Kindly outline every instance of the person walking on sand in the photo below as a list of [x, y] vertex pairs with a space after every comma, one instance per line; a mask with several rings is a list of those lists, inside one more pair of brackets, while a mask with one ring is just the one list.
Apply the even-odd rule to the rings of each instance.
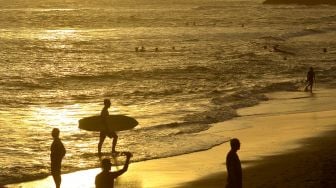
[[226, 159], [226, 166], [228, 175], [227, 178], [227, 183], [226, 188], [242, 188], [242, 172], [241, 163], [239, 158], [237, 154], [237, 152], [240, 148], [240, 141], [236, 138], [234, 138], [230, 140], [231, 149], [228, 153]]
[[116, 133], [115, 132], [108, 129], [107, 120], [107, 119], [109, 115], [108, 108], [110, 108], [111, 104], [111, 102], [109, 99], [105, 99], [104, 102], [104, 106], [101, 112], [101, 116], [102, 120], [105, 125], [105, 130], [100, 131], [100, 136], [98, 146], [98, 154], [101, 155], [101, 149], [104, 141], [106, 137], [107, 136], [113, 139], [112, 142], [112, 154], [116, 154], [117, 153], [115, 149], [116, 147], [118, 137]]
[[53, 143], [52, 141], [51, 148], [51, 152], [50, 156], [51, 162], [51, 173], [55, 183], [56, 187], [56, 188], [60, 188], [61, 182], [61, 166], [62, 160], [65, 155], [66, 151], [64, 146], [59, 137], [60, 132], [58, 128], [54, 128], [52, 131]]
[[113, 188], [114, 186], [114, 180], [119, 176], [126, 172], [128, 169], [129, 164], [131, 156], [133, 155], [129, 152], [122, 152], [121, 154], [126, 156], [126, 161], [122, 169], [117, 171], [113, 172], [110, 171], [112, 165], [110, 159], [106, 158], [101, 161], [102, 172], [97, 175], [95, 179], [95, 182], [96, 188]]
[[304, 90], [307, 91], [308, 91], [308, 87], [310, 88], [310, 92], [312, 92], [312, 89], [315, 82], [315, 74], [313, 68], [314, 67], [310, 67], [310, 68], [307, 74], [307, 81], [306, 79], [307, 84]]

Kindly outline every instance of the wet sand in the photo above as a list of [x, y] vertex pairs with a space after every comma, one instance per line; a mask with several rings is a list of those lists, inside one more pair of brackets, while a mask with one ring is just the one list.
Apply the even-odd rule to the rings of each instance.
[[[270, 188], [268, 187], [277, 188], [332, 188], [336, 187], [336, 137], [336, 131], [331, 131], [312, 138], [306, 139], [302, 141], [302, 147], [281, 155], [269, 156], [255, 162], [253, 166], [245, 168], [244, 171], [243, 186], [247, 188]], [[225, 186], [226, 180], [226, 173], [218, 172], [204, 177], [189, 183], [177, 187], [183, 188], [194, 188], [213, 187], [213, 188]]]
[[[244, 187], [335, 187], [335, 153], [336, 141], [334, 137], [336, 128], [336, 103], [335, 90], [320, 89], [316, 91], [314, 95], [304, 92], [285, 92], [273, 93], [268, 96], [272, 99], [257, 106], [239, 110], [240, 117], [224, 122], [213, 125], [211, 129], [207, 130], [207, 134], [221, 135], [225, 137], [238, 137], [242, 143], [241, 149], [238, 153], [242, 162]], [[224, 187], [226, 178], [225, 165], [225, 157], [230, 148], [228, 142], [208, 150], [174, 157], [134, 163], [131, 164], [128, 171], [117, 180], [116, 187], [216, 187]], [[63, 175], [62, 188], [88, 188], [94, 187], [94, 177], [101, 169], [91, 169]], [[22, 187], [26, 188], [35, 187], [54, 187], [51, 177], [45, 179], [7, 186], [11, 187]]]

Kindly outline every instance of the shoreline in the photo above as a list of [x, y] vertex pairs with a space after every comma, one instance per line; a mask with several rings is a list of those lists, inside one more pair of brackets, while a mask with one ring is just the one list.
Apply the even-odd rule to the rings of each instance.
[[[273, 157], [286, 155], [294, 151], [300, 154], [300, 148], [304, 148], [305, 144], [302, 140], [318, 137], [319, 139], [324, 133], [335, 130], [336, 115], [336, 109], [333, 105], [325, 107], [324, 103], [335, 104], [333, 89], [320, 89], [313, 97], [305, 92], [279, 92], [270, 96], [276, 100], [270, 100], [256, 106], [245, 108], [240, 110], [241, 117], [213, 125], [209, 130], [205, 131], [209, 134], [221, 135], [227, 137], [236, 137], [240, 139], [242, 143], [241, 151], [238, 154], [242, 162], [244, 179], [244, 184], [262, 183], [263, 178], [252, 181], [257, 177], [253, 172], [249, 181], [249, 174], [255, 168], [266, 168], [265, 172], [269, 171], [269, 166], [263, 167], [267, 161], [273, 161]], [[208, 150], [173, 157], [157, 159], [130, 164], [129, 171], [120, 177], [116, 183], [116, 187], [201, 187], [205, 185], [208, 187], [217, 187], [224, 186], [226, 178], [225, 165], [225, 158], [226, 154], [229, 150], [229, 144], [225, 143]], [[100, 172], [100, 168], [96, 168], [62, 175], [62, 187], [77, 188], [94, 187], [94, 176]], [[54, 187], [51, 176], [45, 179], [8, 185], [8, 188], [15, 187], [21, 187], [25, 188], [36, 187]], [[309, 111], [306, 105], [316, 105], [316, 109]], [[275, 112], [269, 113], [271, 108]], [[287, 166], [286, 165], [277, 165], [280, 167]], [[273, 109], [275, 104], [278, 109]], [[277, 171], [273, 170], [276, 175]], [[320, 161], [312, 161], [315, 163]]]
[[[297, 188], [318, 187], [329, 188], [336, 186], [336, 159], [333, 157], [336, 156], [336, 130], [326, 132], [316, 137], [301, 140], [303, 146], [288, 153], [273, 156], [265, 157], [265, 159], [256, 163], [258, 164], [245, 170], [246, 176], [245, 183], [252, 187], [278, 187]], [[260, 183], [253, 180], [254, 178], [259, 179], [271, 180]]]

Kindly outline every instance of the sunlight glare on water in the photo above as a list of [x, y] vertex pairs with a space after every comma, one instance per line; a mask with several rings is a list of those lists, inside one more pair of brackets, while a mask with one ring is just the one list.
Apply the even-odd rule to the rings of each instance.
[[[48, 106], [35, 107], [31, 108], [31, 117], [34, 117], [35, 120], [38, 119], [38, 124], [42, 125], [46, 125], [50, 127], [62, 127], [62, 130], [69, 131], [73, 131], [78, 129], [77, 126], [79, 117], [83, 116], [80, 110], [77, 110], [83, 108], [78, 104], [73, 104], [75, 105], [70, 105], [62, 107], [46, 107]], [[32, 123], [33, 120], [26, 119]]]
[[54, 30], [43, 30], [41, 33], [37, 34], [37, 38], [43, 40], [65, 40], [71, 38], [77, 38], [77, 30], [73, 29], [56, 29]]
[[[135, 118], [140, 124], [133, 130], [119, 132], [117, 151], [132, 151], [135, 161], [147, 160], [183, 154], [208, 149], [228, 140], [222, 136], [210, 135], [204, 132], [211, 124], [227, 120], [237, 116], [236, 109], [257, 104], [261, 101], [267, 99], [263, 93], [286, 90], [291, 91], [301, 87], [308, 67], [312, 66], [316, 67], [318, 82], [335, 86], [335, 43], [331, 39], [336, 26], [334, 8], [329, 6], [313, 7], [290, 6], [279, 8], [260, 4], [251, 0], [244, 2], [228, 0], [220, 1], [189, 0], [185, 1], [114, 0], [85, 1], [81, 0], [0, 0], [0, 92], [0, 143], [0, 177], [0, 184], [20, 182], [30, 179], [37, 179], [49, 175], [49, 159], [52, 128], [56, 127], [61, 130], [61, 138], [67, 150], [66, 160], [64, 160], [62, 172], [66, 173], [81, 169], [99, 167], [99, 160], [96, 155], [99, 133], [78, 129], [78, 120], [85, 117], [99, 115], [103, 107], [103, 99], [110, 98], [113, 105], [109, 109], [109, 114], [122, 114]], [[103, 152], [110, 152], [111, 139], [106, 139]], [[152, 185], [143, 182], [144, 188]], [[20, 161], [20, 166], [11, 164]], [[281, 49], [276, 52], [275, 45]]]

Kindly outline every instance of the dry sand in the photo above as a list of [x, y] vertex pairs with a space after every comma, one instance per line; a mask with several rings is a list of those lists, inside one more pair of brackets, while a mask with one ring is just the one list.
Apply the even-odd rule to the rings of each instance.
[[[264, 187], [294, 188], [305, 187], [336, 187], [334, 175], [335, 173], [336, 141], [334, 137], [336, 128], [336, 103], [335, 90], [320, 89], [313, 95], [303, 92], [285, 92], [269, 94], [272, 99], [257, 106], [240, 110], [241, 117], [214, 125], [211, 129], [207, 130], [208, 135], [214, 134], [226, 137], [238, 137], [242, 143], [241, 149], [238, 153], [243, 164], [243, 179], [245, 188]], [[116, 187], [204, 187], [208, 188], [215, 187], [224, 187], [226, 178], [225, 165], [225, 157], [230, 148], [228, 142], [208, 150], [180, 156], [135, 163], [131, 164], [128, 171], [117, 180]], [[89, 188], [94, 187], [94, 177], [101, 169], [93, 169], [62, 175], [62, 188]], [[36, 187], [46, 188], [54, 187], [52, 179], [49, 177], [42, 180], [34, 181], [8, 186], [9, 187], [21, 187], [25, 188]]]
[[[302, 147], [281, 155], [269, 156], [257, 161], [254, 165], [246, 168], [244, 170], [243, 186], [247, 188], [329, 188], [336, 188], [336, 131], [331, 131], [312, 138], [306, 139], [301, 142]], [[220, 187], [224, 187], [226, 180], [225, 173], [219, 172], [179, 186], [181, 188], [203, 188], [207, 187], [211, 188]]]

